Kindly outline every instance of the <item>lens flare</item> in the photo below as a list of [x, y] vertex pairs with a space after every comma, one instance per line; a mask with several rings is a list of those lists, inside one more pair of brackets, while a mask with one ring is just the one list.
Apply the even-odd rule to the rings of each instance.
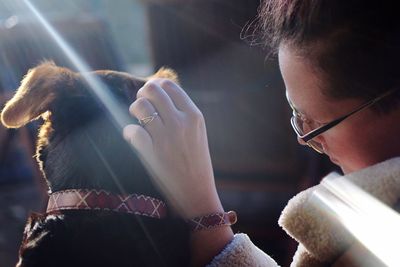
[[330, 174], [333, 176], [324, 179], [321, 183], [322, 187], [314, 192], [319, 205], [325, 206], [323, 208], [329, 210], [340, 223], [360, 242], [383, 263], [389, 266], [399, 266], [400, 260], [400, 254], [398, 250], [398, 243], [400, 239], [400, 215], [392, 209], [361, 189], [350, 181], [343, 179], [335, 179], [336, 174]]

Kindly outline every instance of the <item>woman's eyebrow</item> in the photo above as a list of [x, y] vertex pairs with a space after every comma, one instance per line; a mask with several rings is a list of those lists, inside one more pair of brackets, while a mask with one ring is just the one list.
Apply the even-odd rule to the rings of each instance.
[[296, 116], [299, 115], [302, 119], [303, 120], [311, 121], [322, 125], [327, 123], [328, 122], [324, 122], [313, 119], [304, 112], [300, 111], [296, 108], [295, 108], [293, 104], [287, 96], [287, 100], [289, 104], [289, 105], [293, 111]]
[[286, 93], [286, 97], [289, 105], [293, 111], [296, 116], [298, 116], [299, 115], [302, 119], [311, 121], [316, 122], [322, 124], [324, 123], [310, 118], [310, 116], [306, 115], [308, 114], [297, 109], [294, 105], [290, 100], [287, 94]]

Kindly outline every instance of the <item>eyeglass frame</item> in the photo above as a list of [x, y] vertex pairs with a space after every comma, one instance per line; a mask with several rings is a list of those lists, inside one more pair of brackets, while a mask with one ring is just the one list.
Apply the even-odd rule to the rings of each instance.
[[383, 94], [378, 96], [375, 98], [368, 101], [349, 113], [338, 118], [321, 126], [316, 128], [317, 129], [312, 130], [306, 134], [302, 134], [296, 125], [295, 118], [295, 114], [296, 110], [293, 106], [289, 99], [288, 100], [289, 104], [293, 110], [293, 114], [290, 120], [292, 127], [300, 140], [304, 142], [309, 146], [319, 153], [324, 153], [313, 145], [309, 143], [312, 139], [327, 131], [340, 123], [349, 117], [353, 115], [358, 112], [370, 107], [382, 99], [398, 90], [398, 88], [395, 89], [390, 90]]

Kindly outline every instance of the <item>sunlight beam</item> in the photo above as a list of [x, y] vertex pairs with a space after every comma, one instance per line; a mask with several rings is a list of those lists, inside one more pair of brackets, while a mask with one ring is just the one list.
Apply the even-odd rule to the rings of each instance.
[[100, 101], [110, 113], [113, 119], [117, 125], [120, 131], [125, 126], [127, 121], [129, 121], [129, 117], [126, 111], [121, 108], [114, 99], [112, 95], [106, 90], [106, 85], [97, 78], [92, 75], [88, 75], [91, 69], [68, 44], [48, 21], [44, 17], [29, 0], [23, 0], [24, 2], [40, 23], [49, 34], [53, 38], [56, 43], [66, 55], [71, 62], [77, 69], [81, 74], [85, 80], [88, 84], [94, 94]]
[[[90, 68], [68, 44], [36, 8], [33, 6], [29, 0], [23, 0], [26, 5], [57, 44], [80, 73], [88, 84], [94, 94], [109, 112], [118, 129], [122, 133], [123, 128], [130, 119], [128, 111], [119, 106], [117, 101], [113, 97], [107, 90], [107, 86], [96, 77], [89, 75]], [[88, 137], [91, 144], [102, 162], [108, 170], [112, 179], [113, 179], [120, 191], [124, 194], [127, 194], [118, 179], [113, 172], [109, 165], [105, 160], [102, 154], [98, 149], [95, 143]], [[136, 218], [145, 234], [158, 256], [161, 257], [161, 254], [145, 226], [141, 221], [141, 218]]]

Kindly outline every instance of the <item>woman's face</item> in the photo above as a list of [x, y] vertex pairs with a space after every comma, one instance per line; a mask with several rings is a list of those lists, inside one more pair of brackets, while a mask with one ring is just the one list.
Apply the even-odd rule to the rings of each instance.
[[[394, 126], [394, 124], [399, 124], [399, 112], [397, 112], [397, 117], [389, 116], [380, 116], [370, 109], [365, 109], [348, 118], [339, 124], [313, 139], [321, 143], [325, 154], [330, 158], [332, 162], [340, 166], [344, 173], [352, 172], [363, 168], [400, 154], [398, 137], [400, 132], [399, 126]], [[352, 111], [365, 102], [359, 99], [334, 100], [323, 94], [324, 83], [316, 70], [303, 58], [295, 54], [291, 48], [287, 46], [281, 46], [279, 50], [279, 62], [281, 71], [286, 88], [287, 97], [295, 109], [308, 119], [314, 121], [316, 125], [327, 123], [335, 119]]]

